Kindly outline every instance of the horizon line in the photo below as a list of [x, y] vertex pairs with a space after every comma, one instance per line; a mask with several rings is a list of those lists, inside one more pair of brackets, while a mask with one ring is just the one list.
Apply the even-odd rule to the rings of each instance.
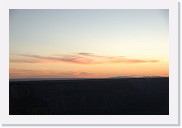
[[53, 78], [45, 78], [47, 77], [41, 78], [10, 78], [9, 81], [31, 81], [46, 80], [81, 80], [96, 79], [120, 79], [135, 78], [169, 78], [169, 76], [117, 76], [115, 77], [108, 77], [94, 78], [55, 78], [57, 77]]

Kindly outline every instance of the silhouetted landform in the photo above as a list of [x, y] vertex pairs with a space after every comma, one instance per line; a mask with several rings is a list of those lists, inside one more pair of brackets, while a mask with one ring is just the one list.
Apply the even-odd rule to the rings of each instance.
[[133, 77], [129, 76], [114, 76], [116, 77], [101, 78], [20, 78], [16, 79], [18, 78], [14, 79], [10, 79], [11, 82], [16, 81], [43, 81], [58, 80], [91, 80], [106, 79], [118, 79], [133, 78], [165, 78], [167, 77], [157, 76], [140, 76], [142, 77], [138, 76], [131, 76]]
[[10, 81], [9, 90], [10, 94], [9, 101], [9, 114], [12, 115], [169, 115], [169, 78], [140, 78], [106, 79], [88, 79], [66, 80], [54, 80], [24, 81]]

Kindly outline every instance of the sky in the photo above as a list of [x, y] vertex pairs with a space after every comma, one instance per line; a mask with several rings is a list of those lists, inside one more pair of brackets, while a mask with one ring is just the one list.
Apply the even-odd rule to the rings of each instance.
[[105, 78], [119, 76], [127, 76], [131, 77], [140, 76], [169, 76], [169, 67], [168, 63], [169, 51], [169, 13], [167, 9], [56, 9], [11, 9], [9, 12], [9, 36], [10, 52], [9, 50], [10, 58], [10, 79], [25, 78]]

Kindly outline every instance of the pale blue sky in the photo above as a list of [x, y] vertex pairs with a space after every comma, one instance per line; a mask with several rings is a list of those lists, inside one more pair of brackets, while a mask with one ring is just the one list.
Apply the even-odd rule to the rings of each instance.
[[[153, 54], [154, 49], [156, 54], [166, 54], [167, 50], [168, 42], [168, 10], [152, 10], [148, 9], [140, 10], [136, 9], [129, 10], [125, 9], [115, 10], [106, 10], [102, 9], [96, 10], [84, 10], [86, 9], [78, 10], [71, 9], [63, 10], [65, 9], [55, 10], [23, 10], [10, 10], [10, 54], [38, 54], [42, 55], [49, 54], [76, 53], [74, 52], [88, 52], [107, 55], [125, 55], [132, 56], [137, 54], [139, 56], [145, 53], [148, 54]], [[131, 51], [134, 51], [137, 50], [137, 53], [131, 53]]]

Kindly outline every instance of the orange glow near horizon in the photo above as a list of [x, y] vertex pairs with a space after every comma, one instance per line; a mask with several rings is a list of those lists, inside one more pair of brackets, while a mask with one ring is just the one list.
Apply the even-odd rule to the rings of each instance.
[[169, 74], [168, 69], [168, 62], [159, 61], [145, 62], [139, 62], [135, 61], [131, 63], [120, 62], [120, 64], [118, 61], [114, 63], [113, 62], [109, 63], [101, 63], [89, 64], [81, 63], [81, 64], [65, 62], [66, 63], [55, 61], [53, 61], [49, 60], [51, 61], [46, 61], [34, 63], [32, 61], [31, 63], [25, 62], [27, 63], [20, 62], [16, 62], [10, 63], [10, 79], [23, 78], [105, 78], [110, 77], [125, 76], [129, 76], [133, 77], [138, 76], [163, 76], [168, 77]]
[[27, 78], [104, 78], [121, 76], [126, 77], [161, 76], [169, 77], [169, 71], [168, 57], [169, 53], [169, 9], [57, 9], [53, 10], [35, 9], [10, 9], [9, 17], [10, 31], [9, 37], [10, 43], [10, 65], [9, 70], [10, 79]]

